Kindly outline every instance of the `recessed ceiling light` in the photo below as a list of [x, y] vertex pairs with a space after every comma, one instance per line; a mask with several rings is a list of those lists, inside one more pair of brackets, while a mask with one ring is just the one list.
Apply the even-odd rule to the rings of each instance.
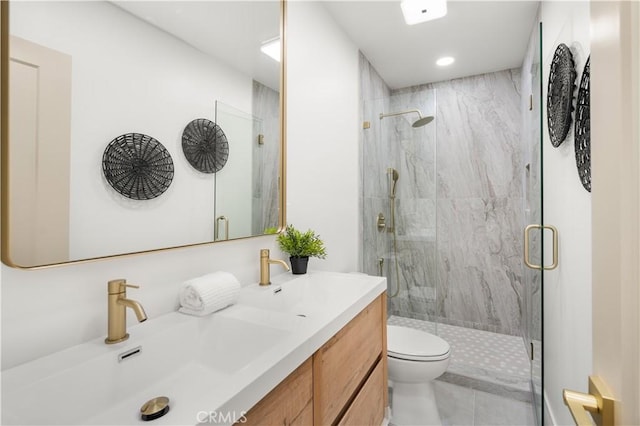
[[401, 0], [401, 7], [406, 24], [412, 25], [439, 18], [444, 17], [447, 13], [447, 7], [446, 0]]
[[280, 62], [280, 37], [275, 38], [264, 42], [261, 47], [261, 51], [275, 60]]
[[455, 59], [453, 57], [447, 56], [448, 57], [443, 57], [438, 59], [435, 63], [439, 66], [446, 66], [450, 65], [455, 62]]

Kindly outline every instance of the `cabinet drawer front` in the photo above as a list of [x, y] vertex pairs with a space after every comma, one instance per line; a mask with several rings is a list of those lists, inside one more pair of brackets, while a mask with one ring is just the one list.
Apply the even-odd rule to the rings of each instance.
[[383, 346], [383, 321], [385, 316], [383, 310], [382, 296], [374, 301], [333, 337], [319, 350], [313, 355], [314, 385], [314, 425], [325, 425], [334, 424], [338, 417], [352, 398], [365, 379], [367, 374], [381, 355]]
[[378, 364], [349, 408], [338, 424], [341, 426], [371, 425], [381, 425], [384, 419], [385, 399], [384, 395], [386, 386], [382, 359]]
[[245, 416], [247, 422], [239, 422], [238, 425], [288, 425], [310, 425], [313, 421], [313, 389], [312, 362], [310, 357], [274, 389], [252, 408]]

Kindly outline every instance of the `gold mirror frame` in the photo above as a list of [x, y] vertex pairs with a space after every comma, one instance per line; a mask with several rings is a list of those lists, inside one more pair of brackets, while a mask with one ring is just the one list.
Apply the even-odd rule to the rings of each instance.
[[[0, 256], [2, 263], [11, 267], [30, 270], [48, 268], [57, 266], [77, 264], [106, 259], [118, 258], [198, 246], [206, 246], [216, 243], [223, 243], [226, 241], [214, 241], [155, 249], [68, 261], [43, 265], [25, 266], [15, 264], [11, 259], [9, 250], [11, 246], [11, 231], [9, 227], [9, 159], [8, 99], [9, 83], [8, 73], [9, 65], [9, 0], [0, 0], [0, 185], [1, 189], [0, 200], [1, 221], [0, 234]], [[280, 34], [281, 42], [280, 91], [279, 95], [280, 107], [280, 140], [278, 192], [278, 233], [282, 232], [286, 224], [286, 58], [286, 40], [287, 0], [280, 0]], [[235, 241], [264, 236], [260, 235], [239, 238], [227, 241]]]

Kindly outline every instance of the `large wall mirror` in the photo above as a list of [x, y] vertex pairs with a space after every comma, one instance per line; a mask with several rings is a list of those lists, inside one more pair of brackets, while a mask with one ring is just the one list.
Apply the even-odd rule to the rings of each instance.
[[2, 167], [2, 261], [15, 267], [35, 267], [275, 233], [284, 224], [284, 104], [284, 53], [285, 3], [280, 1], [20, 1], [2, 2]]

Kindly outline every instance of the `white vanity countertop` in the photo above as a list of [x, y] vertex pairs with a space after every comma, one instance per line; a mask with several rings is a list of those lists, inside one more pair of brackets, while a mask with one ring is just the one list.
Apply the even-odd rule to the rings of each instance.
[[[237, 420], [377, 297], [386, 290], [386, 278], [365, 275], [312, 271], [305, 275], [295, 276], [283, 274], [273, 278], [271, 286], [263, 287], [253, 284], [242, 288], [238, 303], [206, 317], [193, 317], [173, 312], [129, 328], [130, 339], [120, 344], [106, 346], [101, 338], [2, 372], [2, 424], [142, 424], [149, 425], [230, 424]], [[143, 403], [156, 396], [167, 396], [170, 400], [170, 410], [165, 416], [149, 422], [141, 420], [139, 410]], [[118, 364], [117, 355], [140, 346], [141, 353]]]

